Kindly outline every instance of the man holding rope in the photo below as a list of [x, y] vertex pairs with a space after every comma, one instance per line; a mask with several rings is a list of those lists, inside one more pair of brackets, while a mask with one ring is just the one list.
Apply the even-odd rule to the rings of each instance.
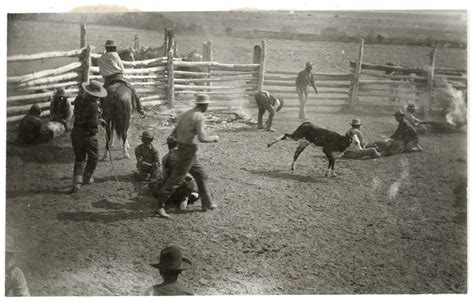
[[82, 92], [76, 98], [74, 102], [74, 115], [75, 119], [71, 135], [73, 150], [74, 148], [75, 160], [73, 174], [73, 186], [70, 193], [75, 193], [81, 188], [82, 184], [89, 184], [94, 182], [93, 175], [98, 162], [98, 141], [97, 136], [99, 124], [105, 124], [105, 121], [100, 118], [99, 99], [107, 96], [107, 92], [103, 87], [101, 83], [92, 79], [89, 83], [82, 83]]
[[217, 135], [207, 135], [204, 131], [204, 113], [207, 109], [210, 103], [209, 96], [204, 94], [198, 94], [195, 102], [196, 106], [183, 114], [172, 134], [178, 140], [178, 147], [176, 159], [176, 167], [158, 193], [158, 208], [157, 212], [161, 217], [166, 218], [170, 217], [166, 212], [164, 208], [169, 198], [182, 184], [188, 172], [195, 178], [198, 188], [199, 195], [201, 198], [202, 207], [203, 211], [216, 209], [217, 205], [211, 202], [210, 196], [207, 189], [207, 179], [208, 177], [203, 168], [196, 158], [197, 146], [195, 140], [196, 136], [200, 142], [207, 143], [218, 142], [219, 138]]

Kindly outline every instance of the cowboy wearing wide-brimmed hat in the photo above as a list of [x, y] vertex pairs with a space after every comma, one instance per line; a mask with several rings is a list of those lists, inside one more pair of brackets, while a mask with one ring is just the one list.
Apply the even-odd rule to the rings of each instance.
[[164, 184], [157, 195], [158, 197], [158, 208], [157, 213], [162, 217], [168, 218], [169, 216], [163, 208], [177, 187], [178, 188], [188, 172], [193, 176], [197, 183], [203, 211], [215, 209], [217, 205], [211, 202], [211, 199], [207, 189], [207, 175], [202, 167], [196, 158], [197, 146], [195, 139], [196, 137], [200, 142], [207, 143], [218, 142], [219, 138], [217, 135], [207, 135], [204, 130], [204, 117], [203, 113], [207, 110], [209, 104], [212, 103], [209, 96], [205, 94], [197, 94], [195, 104], [197, 105], [183, 114], [172, 134], [177, 139], [179, 146], [177, 153], [176, 167]]
[[307, 101], [308, 94], [308, 90], [309, 86], [313, 87], [316, 94], [318, 94], [318, 91], [314, 81], [314, 76], [312, 72], [313, 63], [309, 62], [306, 62], [304, 70], [299, 73], [296, 79], [296, 89], [300, 103], [300, 107], [299, 116], [300, 119], [306, 119], [306, 110], [305, 106]]
[[160, 158], [158, 149], [153, 146], [152, 141], [154, 140], [154, 136], [148, 131], [144, 131], [140, 137], [143, 142], [135, 148], [135, 154], [137, 161], [136, 168], [137, 166], [137, 171], [134, 176], [140, 181], [148, 181], [151, 179], [155, 179], [160, 171]]
[[82, 84], [83, 93], [77, 96], [74, 102], [74, 124], [71, 134], [72, 144], [75, 155], [75, 161], [73, 173], [73, 183], [72, 192], [77, 192], [83, 184], [89, 184], [94, 182], [93, 175], [98, 162], [98, 143], [96, 135], [98, 131], [98, 125], [106, 123], [100, 117], [99, 102], [99, 98], [107, 96], [107, 92], [99, 81], [91, 80], [90, 82]]
[[5, 296], [30, 296], [28, 285], [26, 279], [22, 270], [16, 265], [15, 258], [15, 254], [23, 253], [14, 243], [12, 238], [6, 237], [5, 256]]
[[409, 123], [405, 117], [405, 113], [399, 108], [393, 115], [398, 123], [399, 123], [398, 127], [396, 131], [390, 138], [397, 140], [402, 142], [404, 147], [403, 151], [407, 152], [418, 151], [423, 151], [422, 147], [419, 145], [419, 141], [418, 137], [417, 132], [413, 126]]
[[362, 131], [360, 130], [362, 123], [359, 118], [355, 118], [350, 122], [351, 128], [346, 132], [346, 136], [353, 138], [354, 135], [356, 135], [359, 142], [359, 145], [354, 144], [355, 142], [344, 152], [343, 157], [348, 158], [354, 159], [371, 158], [377, 158], [381, 156], [375, 148], [366, 148], [366, 143], [363, 136]]
[[118, 82], [124, 83], [131, 90], [132, 94], [132, 103], [139, 113], [142, 118], [144, 115], [144, 111], [143, 111], [139, 96], [137, 94], [135, 89], [131, 85], [129, 81], [124, 78], [124, 74], [125, 70], [123, 63], [117, 51], [117, 46], [114, 40], [107, 39], [104, 45], [106, 52], [100, 57], [98, 61], [99, 69], [100, 73], [104, 79], [104, 87], [107, 88], [112, 84]]
[[150, 264], [153, 268], [158, 268], [163, 279], [163, 283], [153, 286], [146, 291], [144, 295], [155, 296], [173, 296], [194, 295], [194, 291], [182, 285], [178, 281], [178, 276], [182, 271], [190, 268], [192, 264], [190, 260], [182, 256], [182, 252], [180, 247], [175, 245], [167, 247], [161, 251], [159, 263], [154, 263]]

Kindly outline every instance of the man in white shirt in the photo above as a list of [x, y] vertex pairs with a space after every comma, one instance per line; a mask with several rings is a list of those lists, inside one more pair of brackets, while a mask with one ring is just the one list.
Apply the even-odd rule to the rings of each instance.
[[98, 60], [99, 69], [100, 73], [104, 79], [104, 88], [106, 88], [110, 85], [116, 82], [120, 82], [124, 83], [127, 87], [131, 89], [132, 93], [132, 101], [135, 105], [141, 117], [145, 115], [139, 98], [135, 90], [127, 80], [123, 76], [125, 69], [121, 59], [118, 54], [116, 50], [117, 46], [113, 40], [107, 40], [104, 46], [106, 51]]

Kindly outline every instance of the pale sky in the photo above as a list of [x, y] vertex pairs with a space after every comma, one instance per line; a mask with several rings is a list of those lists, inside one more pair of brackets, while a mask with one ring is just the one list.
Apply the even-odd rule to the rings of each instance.
[[2, 0], [0, 6], [4, 7], [3, 12], [17, 13], [24, 12], [66, 12], [78, 6], [93, 5], [113, 5], [124, 6], [130, 9], [137, 9], [145, 11], [197, 11], [201, 10], [210, 11], [218, 11], [245, 8], [260, 9], [267, 10], [271, 9], [294, 10], [306, 9], [321, 10], [337, 10], [350, 9], [354, 10], [409, 9], [467, 9], [469, 6], [467, 0], [434, 1], [418, 1], [408, 0], [386, 1], [375, 1], [361, 0], [357, 1], [343, 0], [322, 1], [294, 0], [283, 0], [262, 1], [252, 0], [187, 0], [169, 1], [157, 0], [153, 1], [147, 0], [80, 0], [43, 0], [39, 1], [23, 0]]

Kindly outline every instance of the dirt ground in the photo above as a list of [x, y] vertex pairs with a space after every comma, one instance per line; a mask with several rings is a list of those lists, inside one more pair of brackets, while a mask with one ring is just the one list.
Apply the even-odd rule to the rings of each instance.
[[[374, 160], [340, 160], [336, 162], [337, 178], [324, 178], [327, 163], [319, 149], [310, 146], [299, 158], [296, 172], [289, 169], [297, 142], [283, 141], [269, 149], [266, 144], [279, 134], [259, 131], [253, 125], [237, 122], [210, 125], [209, 131], [220, 135], [220, 143], [200, 144], [199, 157], [207, 170], [213, 199], [219, 206], [217, 210], [202, 213], [199, 201], [183, 214], [170, 210], [172, 218], [168, 220], [152, 216], [151, 211], [154, 200], [145, 184], [135, 182], [132, 177], [136, 158], [124, 159], [117, 143], [113, 150], [113, 162], [100, 162], [96, 172], [96, 182], [75, 194], [69, 195], [74, 158], [69, 133], [48, 143], [30, 147], [20, 147], [13, 144], [15, 128], [8, 129], [6, 193], [6, 231], [25, 252], [19, 256], [19, 264], [27, 276], [32, 296], [141, 295], [146, 288], [161, 281], [159, 273], [148, 264], [158, 261], [160, 250], [170, 243], [182, 245], [186, 256], [192, 260], [194, 266], [182, 275], [182, 281], [200, 295], [265, 294], [373, 294], [467, 293], [466, 193], [467, 177], [467, 138], [465, 132], [451, 135], [429, 134], [420, 137], [425, 153], [402, 154]], [[145, 120], [134, 116], [129, 134], [132, 151], [139, 143], [139, 134], [147, 128], [158, 137], [154, 144], [163, 156], [167, 149], [163, 144], [171, 130], [163, 117], [149, 111]], [[384, 139], [396, 129], [396, 122], [390, 114], [360, 113], [364, 132], [371, 141]], [[309, 110], [310, 122], [343, 134], [348, 128], [354, 113], [325, 112]], [[275, 118], [274, 127], [281, 132], [292, 132], [300, 123], [295, 109], [285, 109]], [[99, 136], [102, 155], [105, 134], [102, 129]]]

